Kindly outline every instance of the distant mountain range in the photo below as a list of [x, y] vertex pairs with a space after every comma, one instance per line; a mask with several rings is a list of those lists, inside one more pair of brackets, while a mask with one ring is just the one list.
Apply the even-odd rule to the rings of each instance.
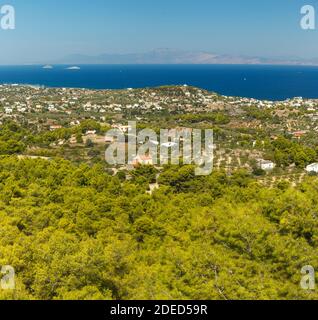
[[104, 54], [96, 56], [77, 54], [70, 55], [56, 61], [48, 61], [45, 63], [58, 64], [243, 64], [256, 65], [260, 64], [287, 65], [318, 65], [318, 59], [305, 60], [298, 58], [272, 58], [252, 57], [242, 56], [220, 55], [208, 52], [186, 51], [171, 49], [157, 49], [143, 53], [119, 54]]

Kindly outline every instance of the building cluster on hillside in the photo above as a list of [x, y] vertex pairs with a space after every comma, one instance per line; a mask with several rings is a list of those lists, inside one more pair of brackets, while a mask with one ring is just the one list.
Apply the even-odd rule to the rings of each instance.
[[[131, 128], [127, 124], [128, 120], [135, 120], [150, 126], [165, 126], [177, 128], [216, 128], [221, 133], [218, 143], [218, 149], [229, 150], [228, 158], [229, 164], [234, 163], [234, 159], [240, 159], [235, 166], [241, 166], [245, 158], [235, 155], [236, 150], [250, 147], [247, 158], [255, 160], [258, 168], [267, 171], [273, 171], [277, 165], [273, 162], [264, 159], [264, 154], [257, 154], [256, 145], [265, 145], [265, 140], [274, 141], [280, 136], [284, 136], [292, 140], [302, 142], [306, 140], [306, 145], [315, 145], [315, 134], [318, 130], [318, 100], [299, 97], [282, 101], [276, 101], [259, 100], [252, 98], [228, 97], [185, 85], [181, 86], [168, 86], [155, 88], [114, 90], [97, 90], [66, 88], [49, 88], [37, 86], [17, 85], [0, 85], [0, 124], [8, 118], [31, 127], [33, 131], [51, 131], [78, 126], [85, 120], [93, 120], [98, 123], [104, 128], [109, 127], [118, 129], [128, 136], [132, 135]], [[52, 142], [52, 146], [57, 147], [69, 144], [73, 146], [79, 143], [85, 144], [91, 140], [96, 145], [114, 142], [112, 138], [106, 138], [95, 130], [84, 126], [82, 139], [74, 134], [69, 138], [65, 138]], [[133, 159], [135, 164], [149, 164], [153, 163], [151, 156]], [[318, 165], [314, 163], [305, 170], [318, 173]], [[225, 160], [225, 155], [219, 154], [219, 167]], [[159, 146], [170, 148], [176, 141], [172, 141], [167, 145]], [[60, 131], [55, 134], [59, 137]]]
[[301, 97], [296, 97], [291, 99], [287, 99], [283, 101], [276, 101], [260, 100], [252, 98], [245, 98], [227, 97], [223, 96], [224, 99], [227, 100], [230, 105], [243, 106], [253, 106], [257, 107], [261, 109], [267, 109], [281, 107], [295, 108], [299, 108], [303, 107], [310, 111], [318, 111], [318, 99], [304, 99]]
[[18, 117], [19, 115], [48, 113], [63, 114], [76, 118], [77, 114], [87, 113], [102, 118], [103, 114], [111, 112], [116, 113], [132, 113], [136, 112], [141, 113], [161, 112], [163, 110], [193, 112], [207, 112], [212, 110], [233, 108], [233, 106], [242, 107], [254, 106], [263, 109], [281, 106], [296, 108], [304, 107], [311, 112], [310, 117], [318, 119], [318, 100], [310, 100], [299, 97], [277, 102], [261, 100], [250, 98], [228, 97], [222, 96], [203, 90], [187, 86], [169, 87], [164, 87], [145, 89], [107, 90], [95, 90], [60, 88], [46, 88], [33, 86], [1, 85], [0, 90], [1, 97], [0, 102], [0, 117]]

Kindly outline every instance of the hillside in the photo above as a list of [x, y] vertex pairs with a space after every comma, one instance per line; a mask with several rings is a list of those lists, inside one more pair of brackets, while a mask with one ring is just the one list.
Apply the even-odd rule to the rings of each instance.
[[[318, 101], [298, 98], [278, 103], [223, 96], [188, 86], [119, 90], [50, 89], [24, 86], [2, 86], [0, 106], [0, 265], [12, 265], [16, 274], [16, 290], [0, 290], [0, 299], [223, 299], [318, 299], [317, 292], [300, 289], [301, 267], [318, 265], [317, 174], [305, 170], [307, 165], [318, 161], [318, 149], [316, 137], [318, 114]], [[214, 166], [212, 175], [196, 177], [193, 165], [155, 165], [138, 163], [133, 167], [111, 165], [105, 161], [105, 151], [111, 142], [104, 139], [107, 130], [116, 128], [123, 131], [126, 147], [128, 135], [127, 121], [136, 121], [138, 130], [150, 128], [157, 132], [161, 129], [181, 128], [214, 129]], [[265, 169], [262, 164], [274, 166]]]
[[29, 299], [247, 299], [318, 299], [317, 293], [301, 290], [299, 284], [301, 267], [308, 264], [317, 265], [318, 230], [315, 215], [317, 208], [317, 178], [309, 179], [296, 189], [283, 185], [270, 189], [259, 186], [245, 172], [238, 172], [230, 178], [223, 171], [204, 178], [194, 178], [192, 168], [167, 169], [161, 179], [162, 187], [151, 195], [146, 194], [147, 184], [144, 173], [138, 174], [128, 183], [104, 173], [101, 167], [74, 166], [66, 160], [18, 160], [14, 157], [5, 157], [0, 160], [0, 213], [2, 222], [0, 226], [0, 264], [10, 264], [15, 267], [17, 278], [17, 287], [14, 292], [0, 291], [0, 298]]

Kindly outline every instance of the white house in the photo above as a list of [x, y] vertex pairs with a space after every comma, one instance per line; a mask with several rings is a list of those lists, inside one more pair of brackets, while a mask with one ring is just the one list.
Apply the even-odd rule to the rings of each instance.
[[105, 136], [105, 143], [113, 143], [114, 141], [114, 137], [112, 136]]
[[87, 130], [86, 133], [86, 135], [95, 135], [97, 131], [95, 130]]
[[50, 131], [53, 131], [63, 128], [61, 125], [51, 125], [50, 127]]
[[151, 156], [149, 155], [143, 155], [139, 156], [139, 155], [135, 157], [133, 161], [133, 165], [135, 166], [140, 165], [153, 165], [153, 160]]
[[132, 130], [132, 126], [128, 125], [129, 126], [118, 125], [120, 124], [114, 124], [116, 125], [112, 125], [112, 128], [118, 129], [123, 133], [127, 133], [131, 131]]
[[305, 170], [310, 173], [311, 172], [313, 172], [318, 173], [318, 163], [315, 163], [308, 165]]
[[177, 143], [173, 142], [165, 142], [167, 143], [162, 143], [161, 146], [167, 148], [169, 148], [177, 146]]
[[272, 161], [264, 160], [259, 160], [259, 166], [262, 170], [269, 171], [274, 169], [276, 165]]

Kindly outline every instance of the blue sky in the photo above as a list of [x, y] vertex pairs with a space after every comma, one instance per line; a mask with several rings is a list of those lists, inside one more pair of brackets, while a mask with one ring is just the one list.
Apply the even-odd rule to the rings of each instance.
[[0, 5], [11, 4], [16, 8], [16, 30], [10, 31], [0, 30], [1, 49], [0, 54], [0, 64], [28, 63], [58, 59], [66, 55], [76, 53], [95, 55], [103, 53], [122, 53], [147, 51], [156, 48], [169, 48], [215, 52], [221, 54], [273, 57], [297, 56], [305, 58], [318, 57], [318, 31], [304, 31], [299, 26], [301, 5], [314, 4], [318, 12], [318, 0], [89, 0], [8, 0], [4, 2], [0, 1]]

